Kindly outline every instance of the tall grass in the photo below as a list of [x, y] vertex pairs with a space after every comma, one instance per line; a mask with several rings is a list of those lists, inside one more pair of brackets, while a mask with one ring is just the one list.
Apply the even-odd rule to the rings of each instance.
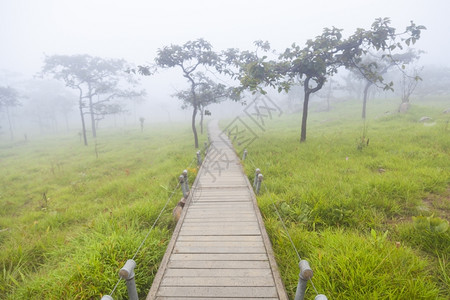
[[[158, 125], [145, 131], [129, 129], [125, 131], [100, 131], [96, 146], [82, 146], [76, 135], [41, 138], [23, 143], [6, 143], [0, 144], [0, 239], [0, 299], [97, 299], [111, 291], [118, 279], [118, 272], [125, 262], [132, 257], [170, 195], [177, 185], [177, 177], [192, 161], [196, 155], [188, 125], [180, 124], [171, 127]], [[136, 278], [140, 296], [144, 297], [149, 289], [174, 227], [171, 211], [181, 197], [181, 191], [176, 191], [167, 210], [137, 256]], [[115, 300], [126, 297], [126, 287], [122, 282], [114, 294]]]
[[[248, 158], [244, 163], [246, 172], [253, 181], [255, 166], [261, 169], [267, 189], [258, 199], [288, 293], [293, 298], [298, 279], [298, 261], [274, 210], [274, 204], [280, 213], [302, 256], [310, 261], [315, 273], [313, 280], [319, 292], [327, 294], [331, 299], [445, 299], [449, 295], [448, 278], [450, 231], [432, 232], [414, 225], [421, 218], [431, 218], [448, 225], [450, 206], [450, 129], [448, 125], [450, 117], [441, 112], [450, 104], [448, 97], [415, 103], [407, 114], [396, 114], [397, 104], [390, 99], [373, 101], [369, 106], [370, 118], [364, 122], [359, 119], [359, 104], [354, 101], [339, 103], [331, 112], [315, 112], [313, 107], [309, 117], [307, 142], [299, 144], [300, 115], [286, 115], [280, 118], [266, 119], [265, 131], [250, 145], [235, 145], [237, 152], [248, 149]], [[427, 125], [418, 121], [423, 116], [433, 117], [433, 123]], [[309, 297], [313, 298], [313, 290], [309, 289]], [[252, 122], [244, 119], [248, 126]]]

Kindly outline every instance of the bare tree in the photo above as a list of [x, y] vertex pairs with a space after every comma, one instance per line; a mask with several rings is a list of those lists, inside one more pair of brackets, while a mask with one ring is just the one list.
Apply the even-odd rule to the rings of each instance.
[[10, 113], [11, 108], [21, 105], [20, 101], [19, 100], [20, 96], [16, 89], [13, 88], [8, 86], [9, 87], [0, 87], [0, 110], [4, 110], [6, 114], [9, 127], [10, 135], [11, 140], [15, 139], [14, 138], [12, 120], [11, 111]]

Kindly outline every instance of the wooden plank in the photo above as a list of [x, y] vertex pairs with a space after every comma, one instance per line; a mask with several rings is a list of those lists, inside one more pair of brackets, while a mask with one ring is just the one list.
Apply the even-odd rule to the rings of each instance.
[[169, 261], [169, 268], [175, 268], [180, 269], [184, 268], [191, 269], [237, 269], [241, 268], [258, 269], [270, 269], [270, 266], [267, 259], [267, 261], [182, 261], [176, 260], [174, 261]]
[[217, 220], [215, 223], [205, 226], [204, 224], [200, 226], [198, 222], [195, 222], [185, 221], [183, 225], [184, 228], [191, 228], [195, 227], [196, 228], [201, 227], [205, 228], [206, 227], [213, 227], [211, 226], [218, 227], [231, 227], [233, 226], [241, 228], [242, 227], [249, 227], [254, 226], [255, 222], [253, 221], [243, 221], [239, 220], [227, 221], [229, 222]]
[[237, 286], [244, 287], [250, 287], [273, 286], [273, 280], [271, 276], [255, 277], [238, 277], [235, 276], [231, 277], [165, 277], [162, 281], [161, 286], [200, 286], [231, 287]]
[[195, 211], [189, 211], [188, 214], [189, 217], [198, 216], [245, 216], [255, 216], [254, 212], [244, 211], [222, 211], [224, 212], [216, 211], [199, 210]]
[[242, 209], [253, 210], [253, 208], [251, 204], [251, 202], [240, 202], [232, 203], [234, 202], [216, 203], [212, 202], [198, 201], [191, 206], [189, 210], [193, 211], [201, 209], [205, 209], [226, 210], [237, 210]]
[[231, 217], [215, 218], [210, 218], [206, 217], [202, 218], [187, 218], [186, 217], [185, 222], [196, 223], [200, 223], [206, 225], [204, 226], [209, 226], [208, 222], [209, 223], [222, 222], [229, 222], [252, 221], [256, 221], [256, 215], [255, 217], [251, 216], [252, 217], [247, 217], [235, 218]]
[[[185, 297], [157, 297], [156, 300], [192, 300], [197, 298]], [[233, 297], [233, 298], [230, 299], [236, 300], [247, 300], [252, 299], [271, 300], [278, 300], [279, 298], [262, 297], [254, 298], [256, 297], [247, 298], [249, 297], [245, 298]], [[231, 300], [228, 298], [215, 297], [214, 300]], [[205, 299], [204, 297], [203, 299]]]
[[239, 212], [248, 214], [252, 214], [255, 215], [253, 211], [247, 207], [232, 207], [226, 208], [220, 207], [216, 208], [212, 206], [204, 206], [200, 207], [197, 207], [190, 210], [189, 215], [196, 213], [202, 213], [200, 212], [209, 213], [222, 214], [220, 213], [236, 214], [236, 212]]
[[166, 271], [165, 276], [174, 277], [231, 277], [235, 276], [240, 277], [251, 277], [272, 276], [271, 269], [174, 269], [168, 268]]
[[262, 237], [258, 235], [250, 236], [237, 236], [233, 235], [229, 236], [188, 236], [180, 235], [178, 238], [177, 242], [190, 241], [227, 241], [242, 242], [246, 242], [261, 241], [262, 243]]
[[193, 246], [189, 247], [183, 247], [175, 246], [173, 253], [210, 253], [208, 254], [217, 253], [265, 253], [265, 248], [263, 247], [250, 247], [252, 248], [246, 247], [197, 247]]
[[197, 236], [202, 235], [206, 236], [207, 235], [216, 235], [220, 236], [229, 235], [238, 235], [242, 236], [260, 234], [260, 230], [249, 229], [245, 230], [231, 230], [227, 229], [219, 230], [210, 230], [206, 229], [200, 230], [192, 230], [182, 229], [179, 234], [186, 235]]
[[253, 207], [251, 201], [243, 202], [238, 202], [234, 203], [226, 202], [222, 203], [203, 201], [199, 201], [191, 203], [190, 209], [195, 209], [203, 207], [207, 207], [226, 208], [232, 208], [243, 207], [253, 209]]
[[187, 260], [192, 261], [196, 260], [207, 261], [212, 260], [219, 261], [237, 261], [248, 260], [246, 261], [255, 260], [259, 260], [263, 261], [268, 260], [267, 254], [263, 253], [246, 253], [242, 254], [236, 253], [214, 254], [207, 254], [203, 253], [199, 254], [191, 253], [182, 253], [178, 254], [174, 252], [171, 256], [171, 261], [180, 260]]
[[257, 241], [180, 241], [178, 240], [175, 246], [176, 247], [215, 247], [219, 248], [224, 247], [241, 247], [250, 248], [254, 247], [256, 248], [260, 247], [264, 247], [264, 245], [261, 238], [261, 240]]
[[165, 287], [161, 286], [159, 290], [157, 296], [172, 296], [179, 297], [177, 296], [192, 297], [206, 297], [210, 298], [221, 297], [250, 297], [254, 298], [263, 297], [277, 297], [277, 290], [273, 287]]
[[182, 230], [186, 230], [193, 231], [191, 230], [206, 231], [214, 231], [231, 230], [240, 231], [255, 230], [259, 230], [259, 228], [256, 223], [251, 225], [245, 226], [240, 226], [237, 224], [230, 225], [225, 227], [220, 225], [212, 224], [208, 226], [196, 225], [192, 225], [188, 224], [185, 226], [183, 226]]

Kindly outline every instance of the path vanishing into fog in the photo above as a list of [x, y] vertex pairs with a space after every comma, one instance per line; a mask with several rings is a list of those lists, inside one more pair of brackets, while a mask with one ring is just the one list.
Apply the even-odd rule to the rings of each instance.
[[209, 123], [210, 147], [192, 188], [186, 204], [149, 293], [146, 299], [244, 299], [248, 298], [275, 299], [288, 299], [279, 275], [271, 246], [258, 208], [253, 190], [227, 137], [220, 130], [216, 120]]

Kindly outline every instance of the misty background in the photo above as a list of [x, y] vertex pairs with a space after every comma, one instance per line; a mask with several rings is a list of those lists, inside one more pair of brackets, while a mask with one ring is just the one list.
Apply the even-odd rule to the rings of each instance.
[[[417, 64], [424, 72], [449, 67], [450, 44], [449, 39], [450, 22], [448, 16], [450, 5], [446, 0], [419, 1], [415, 0], [388, 1], [384, 0], [371, 1], [351, 0], [335, 1], [325, 0], [309, 1], [291, 0], [267, 1], [242, 0], [212, 1], [190, 0], [186, 1], [102, 0], [0, 0], [0, 86], [14, 87], [21, 95], [21, 105], [11, 109], [14, 130], [18, 136], [80, 130], [76, 93], [61, 82], [39, 78], [45, 56], [85, 54], [98, 57], [123, 59], [135, 65], [152, 63], [158, 49], [171, 44], [182, 44], [187, 41], [203, 38], [212, 44], [216, 52], [234, 47], [243, 50], [254, 50], [253, 41], [266, 39], [277, 52], [281, 52], [294, 42], [301, 46], [309, 39], [321, 34], [323, 28], [335, 26], [344, 30], [344, 36], [352, 34], [356, 28], [369, 28], [375, 18], [390, 17], [393, 25], [400, 32], [413, 21], [427, 27], [414, 48], [425, 51]], [[136, 76], [140, 83], [140, 88], [146, 90], [146, 95], [138, 99], [126, 100], [126, 112], [109, 116], [100, 123], [100, 127], [130, 125], [139, 126], [139, 118], [145, 118], [145, 123], [185, 121], [190, 120], [191, 110], [182, 110], [180, 100], [170, 96], [188, 86], [178, 69], [162, 70], [150, 77]], [[355, 84], [354, 92], [344, 87], [346, 73], [340, 71], [332, 86], [326, 88], [315, 98], [326, 98], [327, 90], [338, 88], [333, 94], [334, 98], [345, 97], [359, 98], [362, 87]], [[294, 89], [289, 95], [270, 92], [270, 96], [280, 101], [284, 111], [294, 112], [301, 108], [300, 93]], [[214, 117], [229, 117], [240, 114], [243, 108], [241, 104], [229, 102], [208, 107]], [[1, 138], [8, 137], [5, 111], [0, 111]], [[373, 88], [372, 96], [391, 97], [399, 91], [395, 85], [396, 92], [389, 94]], [[237, 84], [226, 78], [217, 78], [226, 83]]]

